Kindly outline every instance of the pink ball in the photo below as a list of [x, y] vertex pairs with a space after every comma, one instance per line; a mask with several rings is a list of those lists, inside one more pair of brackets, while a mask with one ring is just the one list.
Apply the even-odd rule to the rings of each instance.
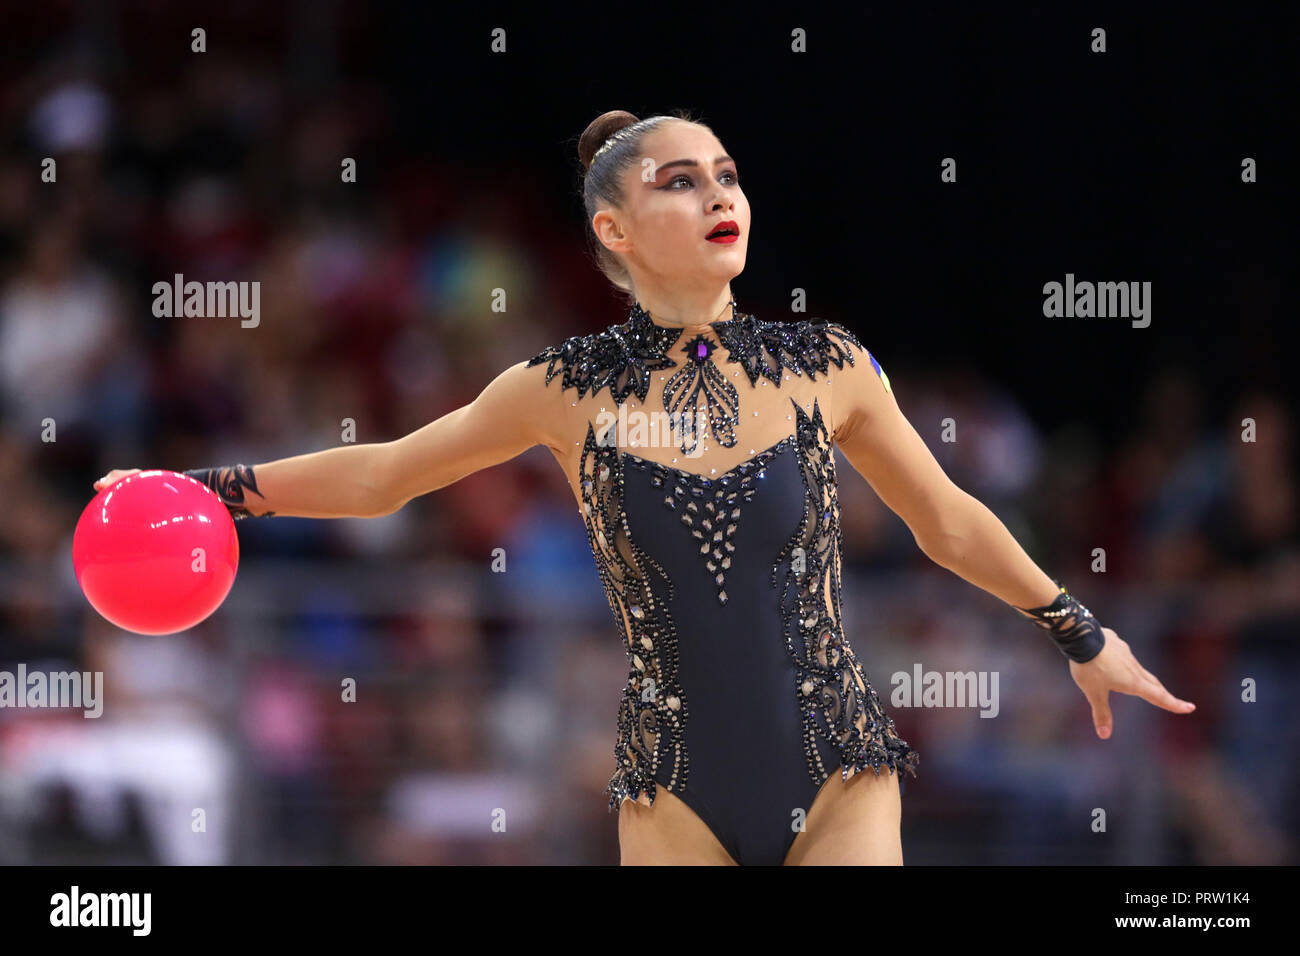
[[169, 470], [147, 470], [128, 476], [99, 491], [83, 510], [74, 533], [73, 562], [79, 586], [93, 608], [112, 624], [134, 633], [154, 635], [176, 633], [198, 624], [219, 607], [232, 587], [238, 567], [239, 547], [234, 522], [223, 501], [200, 481]]

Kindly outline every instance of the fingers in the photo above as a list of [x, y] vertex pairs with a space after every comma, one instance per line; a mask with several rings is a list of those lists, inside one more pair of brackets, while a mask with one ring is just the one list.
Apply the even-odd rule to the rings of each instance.
[[1152, 704], [1175, 713], [1189, 713], [1195, 709], [1196, 704], [1174, 697], [1153, 674], [1145, 669], [1133, 655], [1132, 662], [1139, 676], [1134, 688], [1124, 690], [1124, 692], [1138, 696]]
[[1098, 695], [1088, 697], [1095, 729], [1099, 738], [1104, 740], [1109, 738], [1112, 732], [1113, 719], [1109, 703], [1109, 691], [1103, 691]]
[[1106, 633], [1107, 641], [1100, 654], [1091, 662], [1081, 665], [1071, 664], [1071, 672], [1090, 704], [1094, 725], [1099, 738], [1108, 740], [1113, 732], [1113, 717], [1109, 704], [1109, 695], [1112, 691], [1139, 697], [1156, 706], [1174, 713], [1185, 714], [1195, 710], [1195, 704], [1178, 698], [1171, 694], [1155, 676], [1141, 666], [1125, 642], [1108, 629], [1103, 629]]
[[[1174, 713], [1190, 713], [1195, 710], [1195, 704], [1175, 697], [1153, 676], [1148, 675], [1137, 679], [1127, 687], [1122, 688], [1115, 686], [1111, 688], [1117, 692], [1139, 697], [1156, 706]], [[1091, 708], [1094, 725], [1098, 737], [1104, 740], [1109, 739], [1113, 731], [1113, 716], [1109, 703], [1109, 689], [1086, 695]], [[1146, 673], [1139, 668], [1139, 672]]]
[[141, 469], [116, 469], [111, 471], [93, 483], [93, 488], [98, 491], [113, 484], [122, 478], [139, 472]]
[[1144, 671], [1146, 678], [1133, 693], [1156, 706], [1175, 713], [1189, 713], [1195, 709], [1195, 704], [1175, 697], [1153, 676]]

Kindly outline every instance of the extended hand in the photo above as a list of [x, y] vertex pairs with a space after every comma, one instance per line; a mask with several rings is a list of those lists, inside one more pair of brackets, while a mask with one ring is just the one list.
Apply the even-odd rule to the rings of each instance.
[[1195, 710], [1195, 704], [1174, 697], [1153, 674], [1143, 668], [1132, 653], [1130, 647], [1111, 628], [1102, 627], [1106, 642], [1098, 655], [1086, 663], [1069, 662], [1070, 673], [1090, 704], [1096, 732], [1101, 739], [1108, 739], [1114, 723], [1109, 704], [1109, 693], [1113, 691], [1138, 696], [1154, 705], [1175, 713], [1185, 714]]
[[98, 491], [115, 483], [121, 479], [137, 473], [142, 469], [114, 469], [93, 483], [94, 490]]

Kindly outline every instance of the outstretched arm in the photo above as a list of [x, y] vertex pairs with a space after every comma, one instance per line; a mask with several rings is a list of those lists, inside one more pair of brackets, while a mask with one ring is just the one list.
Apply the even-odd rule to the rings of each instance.
[[931, 560], [999, 598], [1052, 630], [1064, 650], [1066, 633], [1061, 624], [1100, 630], [1105, 639], [1098, 653], [1070, 656], [1070, 673], [1091, 704], [1097, 735], [1107, 739], [1113, 722], [1107, 697], [1111, 691], [1136, 695], [1159, 707], [1178, 713], [1189, 713], [1195, 705], [1178, 699], [1136, 661], [1127, 644], [1111, 628], [1101, 628], [1076, 601], [1066, 621], [1056, 621], [1037, 614], [1057, 601], [1063, 590], [1031, 560], [1003, 524], [984, 504], [954, 485], [900, 410], [886, 376], [866, 350], [851, 343], [845, 344], [856, 362], [837, 371], [832, 381], [832, 426], [835, 440], [855, 469], [865, 478], [886, 505], [904, 520], [920, 548]]
[[545, 388], [545, 368], [521, 362], [505, 370], [484, 389], [474, 401], [397, 440], [381, 445], [373, 463], [372, 481], [376, 487], [381, 516], [397, 510], [413, 498], [444, 487], [472, 473], [510, 459], [537, 444], [554, 445], [552, 430], [558, 423], [558, 390]]
[[832, 382], [832, 414], [835, 441], [856, 470], [866, 479], [884, 503], [906, 523], [921, 551], [936, 563], [1015, 607], [1034, 608], [1052, 603], [1059, 589], [1052, 579], [1033, 562], [1003, 524], [984, 504], [953, 484], [899, 408], [883, 371], [877, 373], [867, 350], [848, 344], [856, 363], [836, 372]]
[[[442, 488], [476, 471], [507, 460], [538, 443], [551, 443], [549, 432], [552, 423], [551, 392], [543, 387], [544, 370], [520, 362], [499, 374], [475, 400], [394, 441], [343, 446], [254, 465], [237, 465], [186, 472], [214, 489], [237, 518], [274, 515], [318, 518], [341, 517], [380, 517], [398, 510], [413, 497]], [[114, 471], [95, 484], [99, 489], [131, 471]]]

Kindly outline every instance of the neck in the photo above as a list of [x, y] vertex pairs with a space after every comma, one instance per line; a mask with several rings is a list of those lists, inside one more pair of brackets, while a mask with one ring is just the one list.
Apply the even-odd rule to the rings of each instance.
[[709, 333], [713, 324], [733, 319], [733, 298], [729, 285], [720, 290], [697, 296], [682, 291], [667, 295], [652, 291], [637, 291], [636, 296], [637, 304], [648, 314], [652, 323], [660, 327], [681, 330], [685, 336]]

